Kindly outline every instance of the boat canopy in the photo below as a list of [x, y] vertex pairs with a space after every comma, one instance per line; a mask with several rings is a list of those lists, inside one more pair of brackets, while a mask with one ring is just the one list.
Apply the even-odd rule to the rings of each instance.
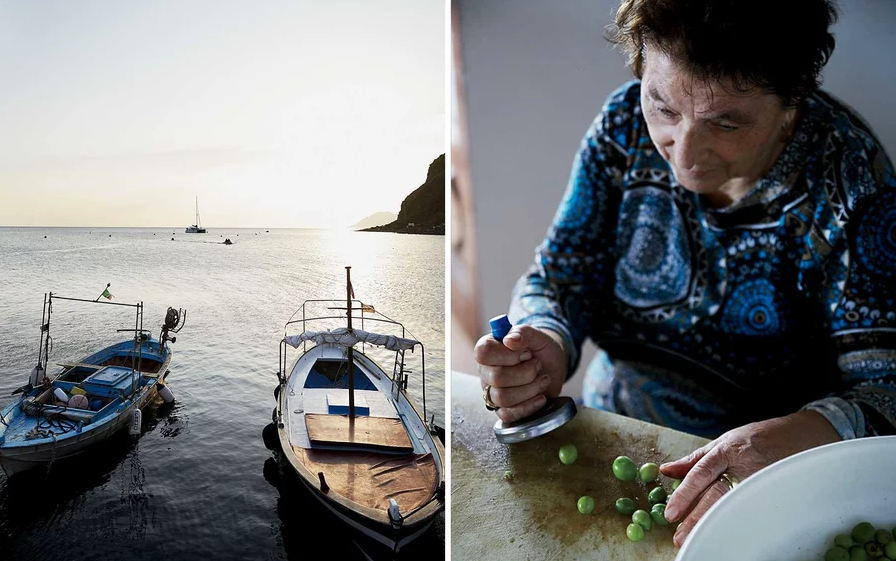
[[285, 337], [284, 341], [295, 348], [299, 347], [303, 341], [312, 341], [318, 344], [328, 343], [346, 347], [350, 347], [360, 342], [383, 347], [393, 351], [403, 351], [412, 349], [414, 345], [419, 344], [417, 340], [403, 338], [391, 335], [380, 334], [358, 329], [349, 330], [343, 326], [332, 330], [322, 331], [306, 331], [301, 334]]

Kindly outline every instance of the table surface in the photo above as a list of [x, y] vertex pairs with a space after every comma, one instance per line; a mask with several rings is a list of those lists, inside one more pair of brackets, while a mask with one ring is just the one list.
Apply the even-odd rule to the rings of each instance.
[[[673, 525], [662, 527], [654, 524], [641, 543], [628, 541], [625, 530], [631, 519], [615, 511], [615, 500], [621, 497], [633, 498], [639, 508], [650, 511], [646, 493], [657, 484], [617, 481], [612, 472], [612, 462], [619, 455], [628, 455], [638, 465], [649, 462], [662, 463], [683, 456], [706, 443], [706, 439], [610, 413], [579, 407], [577, 416], [568, 424], [546, 435], [527, 442], [504, 446], [495, 439], [493, 429], [497, 416], [485, 409], [478, 377], [454, 372], [451, 379], [451, 526], [452, 560], [512, 559], [516, 560], [583, 559], [618, 560], [674, 560], [677, 551], [672, 544]], [[559, 462], [558, 449], [565, 444], [575, 444], [579, 457], [571, 466]], [[595, 500], [594, 512], [584, 516], [577, 511], [577, 500], [586, 494]], [[659, 483], [671, 491], [671, 481], [661, 475]]]

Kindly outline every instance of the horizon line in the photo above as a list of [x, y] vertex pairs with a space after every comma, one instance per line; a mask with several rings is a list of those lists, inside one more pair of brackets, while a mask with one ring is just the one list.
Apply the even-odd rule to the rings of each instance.
[[[182, 230], [184, 226], [176, 226], [172, 227], [166, 226], [106, 226], [84, 225], [8, 225], [0, 224], [0, 228], [74, 228], [113, 229], [166, 229]], [[353, 226], [339, 227], [299, 226], [271, 226], [235, 227], [222, 226], [214, 228], [217, 230], [256, 230], [263, 229], [267, 230], [274, 229], [300, 229], [333, 230], [352, 229]], [[182, 231], [179, 233], [187, 233]], [[206, 230], [211, 230], [207, 227]]]

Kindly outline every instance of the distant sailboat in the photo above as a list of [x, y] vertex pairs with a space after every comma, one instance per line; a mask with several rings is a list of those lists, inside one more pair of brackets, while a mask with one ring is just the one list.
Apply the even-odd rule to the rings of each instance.
[[198, 210], [198, 197], [196, 197], [196, 223], [190, 226], [185, 229], [185, 233], [206, 233], [206, 229], [201, 226], [201, 222], [200, 217]]

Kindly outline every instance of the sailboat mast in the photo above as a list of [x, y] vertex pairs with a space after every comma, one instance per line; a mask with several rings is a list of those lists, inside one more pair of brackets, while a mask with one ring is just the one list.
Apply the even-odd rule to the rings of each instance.
[[[349, 417], [350, 421], [354, 419], [355, 414], [354, 399], [354, 378], [353, 347], [349, 346], [347, 350], [348, 368], [349, 376], [348, 380], [349, 406]], [[352, 290], [350, 278], [350, 266], [346, 266], [347, 283], [346, 287], [347, 297], [347, 326], [350, 334], [352, 331]]]
[[196, 224], [199, 229], [201, 229], [201, 224], [200, 217], [198, 211], [198, 196], [196, 196], [195, 208], [196, 210]]
[[48, 303], [47, 294], [45, 294], [41, 325], [41, 338], [39, 348], [38, 366], [41, 366], [44, 362], [44, 356], [45, 332], [47, 337], [49, 337], [49, 320], [47, 316], [48, 308]]

